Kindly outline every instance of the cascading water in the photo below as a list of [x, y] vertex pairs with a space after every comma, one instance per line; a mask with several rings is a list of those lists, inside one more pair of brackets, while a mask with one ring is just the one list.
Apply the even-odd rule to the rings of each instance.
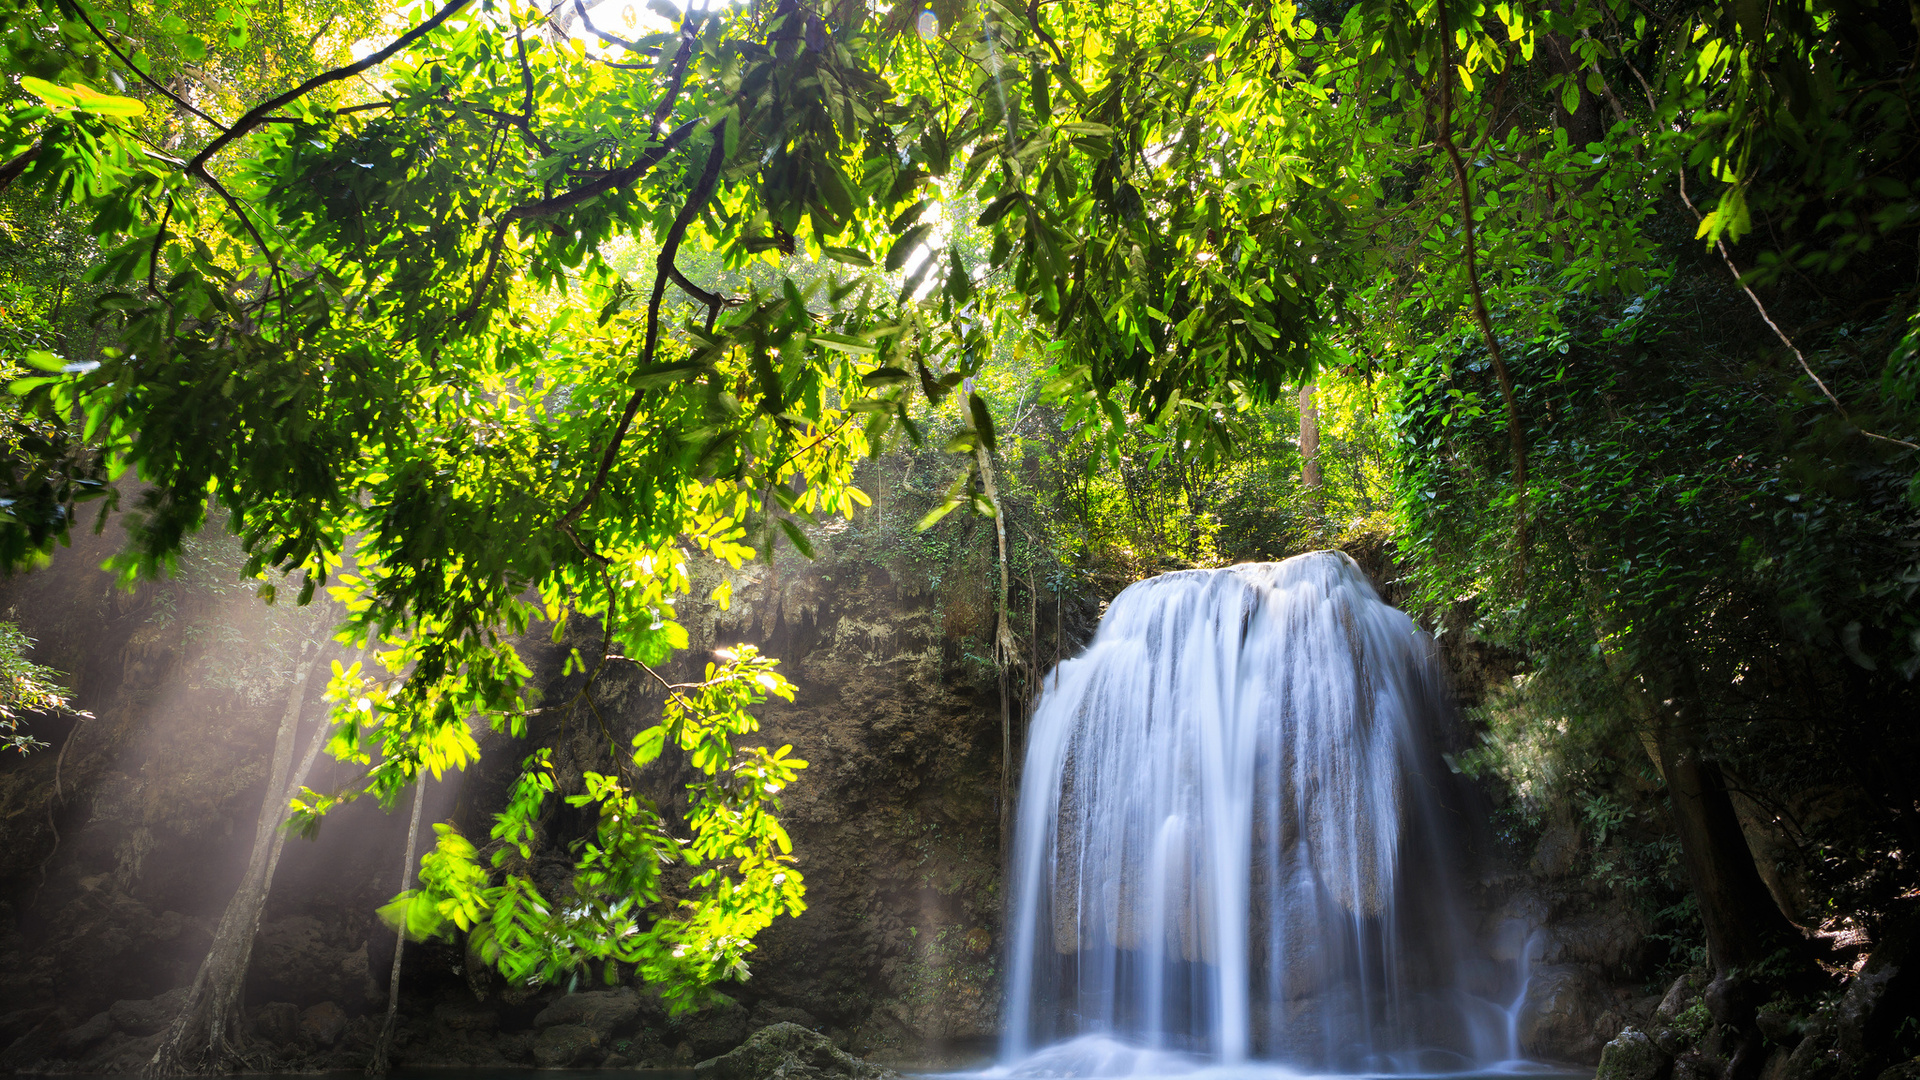
[[1089, 649], [1054, 672], [1034, 717], [1021, 786], [1012, 878], [1004, 1062], [1029, 1061], [1032, 1074], [1087, 1075], [1155, 1071], [1146, 1059], [1266, 1060], [1313, 1071], [1401, 1072], [1484, 1066], [1513, 1056], [1498, 974], [1488, 972], [1460, 914], [1447, 775], [1429, 739], [1447, 707], [1431, 641], [1408, 617], [1380, 600], [1356, 563], [1334, 551], [1272, 563], [1173, 573], [1133, 585], [1113, 601]]

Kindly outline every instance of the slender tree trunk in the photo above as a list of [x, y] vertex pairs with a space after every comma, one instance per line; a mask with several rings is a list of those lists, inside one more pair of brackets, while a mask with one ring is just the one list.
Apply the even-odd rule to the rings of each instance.
[[[1714, 977], [1706, 997], [1715, 1025], [1707, 1047], [1728, 1080], [1753, 1080], [1766, 1060], [1765, 1044], [1757, 1025], [1757, 1008], [1778, 989], [1782, 971], [1789, 983], [1814, 974], [1811, 946], [1776, 904], [1761, 877], [1720, 768], [1708, 752], [1687, 709], [1696, 696], [1684, 658], [1651, 667], [1631, 662], [1608, 636], [1602, 640], [1602, 655], [1639, 721], [1641, 740], [1666, 783], [1672, 817], [1690, 887], [1699, 908]], [[1677, 648], [1660, 648], [1657, 656], [1684, 657]]]
[[1301, 387], [1298, 394], [1299, 412], [1299, 445], [1302, 461], [1302, 479], [1306, 494], [1306, 505], [1313, 524], [1314, 535], [1318, 537], [1322, 531], [1323, 508], [1322, 497], [1323, 475], [1319, 457], [1319, 411], [1316, 400], [1316, 383], [1308, 380]]
[[[407, 928], [403, 925], [396, 930], [398, 935], [391, 969], [385, 1020], [366, 1071], [369, 1076], [382, 1076], [388, 1071], [391, 1046], [397, 1022], [397, 1009]], [[399, 890], [404, 893], [410, 886], [415, 872], [418, 831], [421, 824], [425, 779], [423, 775], [416, 780]]]
[[221, 1068], [236, 1055], [231, 1033], [262, 910], [284, 841], [283, 825], [288, 815], [290, 798], [303, 782], [325, 739], [326, 725], [322, 722], [296, 769], [293, 759], [309, 676], [319, 654], [308, 642], [286, 700], [247, 869], [217, 928], [212, 945], [198, 970], [188, 996], [143, 1072], [149, 1077], [171, 1077], [196, 1067]]
[[998, 669], [1001, 711], [1002, 759], [999, 808], [1001, 848], [1003, 854], [1009, 850], [1011, 752], [1010, 698], [1007, 666], [1018, 657], [1018, 645], [1007, 622], [1010, 587], [1010, 575], [1004, 515], [987, 452], [984, 447], [975, 446], [975, 458], [981, 474], [986, 496], [993, 506], [997, 539], [1000, 584], [995, 606], [996, 616], [994, 652]]

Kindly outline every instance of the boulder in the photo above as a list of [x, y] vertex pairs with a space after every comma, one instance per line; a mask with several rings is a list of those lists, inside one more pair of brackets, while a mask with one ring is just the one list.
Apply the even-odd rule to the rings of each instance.
[[793, 1023], [778, 1023], [760, 1029], [729, 1053], [700, 1062], [695, 1066], [696, 1080], [895, 1080], [897, 1074], [859, 1059], [836, 1047], [830, 1038]]
[[1913, 967], [1913, 939], [1908, 933], [1896, 933], [1875, 946], [1866, 963], [1848, 985], [1835, 1014], [1836, 1049], [1859, 1066], [1868, 1063], [1889, 1042], [1897, 1026], [1914, 1013], [1920, 999], [1915, 977], [1907, 970]]
[[1522, 1049], [1527, 1053], [1567, 1061], [1593, 1061], [1598, 1057], [1606, 1038], [1595, 1029], [1605, 1004], [1605, 990], [1587, 968], [1577, 965], [1552, 965], [1536, 969], [1529, 982], [1519, 1021], [1519, 1036]]
[[146, 1035], [135, 1037], [117, 1033], [102, 1042], [81, 1062], [80, 1071], [91, 1074], [131, 1076], [138, 1074], [151, 1061], [165, 1033], [157, 1031]]
[[594, 1030], [579, 1024], [554, 1024], [542, 1030], [533, 1045], [533, 1057], [538, 1068], [564, 1068], [591, 1064], [591, 1058], [598, 1056], [601, 1038]]
[[640, 997], [630, 988], [622, 987], [617, 989], [570, 994], [557, 999], [535, 1016], [534, 1024], [537, 1029], [564, 1025], [585, 1027], [595, 1033], [597, 1040], [604, 1040], [616, 1032], [633, 1024], [639, 1017], [641, 1010]]
[[750, 1020], [750, 1026], [755, 1029], [778, 1023], [792, 1023], [816, 1031], [820, 1026], [816, 1018], [804, 1009], [770, 1004], [762, 1001], [753, 1011]]
[[1920, 1080], [1920, 1056], [1906, 1062], [1892, 1066], [1879, 1074], [1878, 1080]]
[[79, 1054], [114, 1032], [116, 1028], [108, 1011], [102, 1011], [83, 1023], [65, 1032], [58, 1041], [58, 1050], [64, 1054]]
[[682, 1035], [690, 1045], [696, 1061], [721, 1054], [742, 1045], [752, 1029], [747, 1011], [737, 1003], [729, 1002], [705, 1010], [682, 1021], [680, 1029]]
[[452, 1031], [465, 1032], [490, 1031], [499, 1027], [499, 1014], [493, 1009], [476, 1003], [444, 1002], [434, 1006], [433, 1015], [434, 1021]]
[[331, 1047], [347, 1030], [349, 1019], [339, 1005], [331, 1001], [323, 1001], [305, 1010], [300, 1016], [299, 1033], [319, 1046]]
[[1629, 1027], [1604, 1046], [1594, 1080], [1664, 1080], [1671, 1071], [1672, 1062], [1645, 1033]]
[[272, 1002], [259, 1009], [252, 1018], [252, 1029], [257, 1036], [272, 1044], [283, 1046], [294, 1043], [300, 1035], [300, 1011], [297, 1005], [289, 1002]]
[[190, 987], [183, 986], [149, 999], [116, 1001], [108, 1010], [115, 1027], [119, 1030], [134, 1035], [148, 1035], [162, 1030], [170, 1025], [185, 1003]]

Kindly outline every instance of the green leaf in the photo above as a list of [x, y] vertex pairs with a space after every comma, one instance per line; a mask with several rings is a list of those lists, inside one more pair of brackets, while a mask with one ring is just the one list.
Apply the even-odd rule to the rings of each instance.
[[666, 738], [666, 725], [656, 725], [645, 729], [635, 736], [632, 742], [633, 750], [633, 760], [636, 766], [645, 766], [659, 757], [664, 747]]
[[891, 247], [885, 261], [885, 268], [890, 271], [900, 270], [933, 227], [933, 223], [924, 223], [912, 227], [899, 237]]
[[876, 265], [875, 261], [864, 252], [853, 248], [828, 245], [822, 245], [823, 254], [840, 262], [863, 267], [872, 267]]
[[913, 375], [900, 367], [880, 367], [862, 376], [862, 381], [865, 386], [873, 387], [895, 385], [912, 381]]
[[823, 332], [815, 332], [808, 336], [812, 341], [827, 348], [851, 355], [862, 356], [874, 354], [878, 349], [873, 344], [847, 335]]
[[31, 76], [23, 76], [20, 81], [21, 87], [55, 108], [69, 108], [95, 115], [128, 118], [144, 115], [147, 111], [144, 103], [135, 99], [103, 94], [81, 85], [63, 86]]
[[652, 365], [635, 371], [627, 380], [627, 385], [636, 389], [649, 390], [658, 389], [712, 370], [712, 365], [700, 361], [687, 360]]
[[790, 520], [778, 517], [777, 522], [783, 532], [802, 555], [810, 560], [815, 559], [815, 553], [811, 543], [800, 529]]
[[992, 418], [986, 403], [978, 393], [969, 395], [969, 408], [974, 424], [974, 428], [979, 434], [986, 448], [991, 451], [996, 448], [995, 430]]

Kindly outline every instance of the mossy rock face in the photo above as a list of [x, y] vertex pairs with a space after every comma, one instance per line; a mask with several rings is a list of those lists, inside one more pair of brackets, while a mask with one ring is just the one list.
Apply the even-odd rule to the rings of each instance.
[[1671, 1073], [1672, 1061], [1645, 1033], [1628, 1027], [1607, 1044], [1602, 1051], [1595, 1080], [1663, 1080]]
[[855, 1057], [839, 1049], [826, 1036], [793, 1023], [775, 1023], [754, 1033], [738, 1048], [728, 1053], [699, 1063], [696, 1067], [696, 1080], [897, 1080], [898, 1074]]

